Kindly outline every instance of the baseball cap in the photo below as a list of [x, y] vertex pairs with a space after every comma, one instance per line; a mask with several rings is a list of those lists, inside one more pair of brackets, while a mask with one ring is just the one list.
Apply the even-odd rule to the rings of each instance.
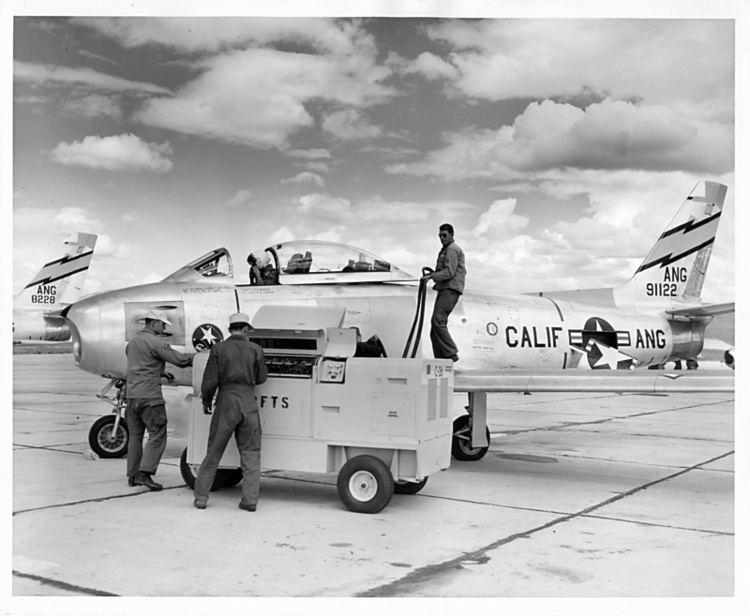
[[229, 321], [229, 325], [239, 324], [243, 324], [250, 325], [250, 320], [248, 315], [244, 313], [235, 313], [230, 316]]

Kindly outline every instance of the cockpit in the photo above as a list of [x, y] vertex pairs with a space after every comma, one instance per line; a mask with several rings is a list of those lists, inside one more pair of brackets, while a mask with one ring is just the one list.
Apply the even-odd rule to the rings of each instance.
[[276, 244], [261, 250], [253, 250], [247, 255], [248, 273], [243, 276], [239, 275], [235, 278], [231, 258], [226, 248], [216, 249], [182, 267], [165, 279], [175, 281], [201, 280], [215, 283], [225, 281], [229, 284], [266, 285], [298, 285], [344, 283], [412, 281], [415, 277], [368, 251], [348, 245], [316, 240], [297, 240]]

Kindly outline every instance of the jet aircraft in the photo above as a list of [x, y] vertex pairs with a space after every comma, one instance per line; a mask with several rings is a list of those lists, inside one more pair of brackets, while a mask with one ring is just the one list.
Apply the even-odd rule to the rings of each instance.
[[88, 233], [77, 232], [63, 242], [63, 255], [44, 264], [40, 270], [14, 299], [13, 318], [13, 343], [28, 341], [63, 342], [70, 339], [70, 330], [60, 312], [80, 297], [83, 285], [96, 245], [97, 235]]
[[[724, 184], [704, 180], [697, 183], [629, 281], [615, 288], [529, 294], [517, 296], [495, 295], [465, 291], [452, 315], [448, 326], [460, 350], [460, 360], [455, 366], [457, 374], [477, 372], [498, 375], [509, 370], [535, 372], [559, 370], [571, 375], [584, 371], [635, 371], [673, 361], [694, 360], [702, 349], [706, 327], [714, 315], [734, 311], [734, 304], [704, 304], [700, 297], [727, 190]], [[230, 254], [225, 248], [216, 248], [182, 267], [159, 282], [101, 293], [81, 299], [62, 311], [73, 334], [75, 363], [82, 369], [120, 383], [126, 374], [125, 346], [140, 328], [139, 320], [148, 309], [165, 310], [172, 325], [167, 329], [170, 345], [181, 351], [205, 351], [227, 336], [228, 314], [240, 311], [250, 316], [271, 311], [285, 315], [290, 328], [312, 325], [295, 319], [294, 307], [312, 306], [342, 315], [341, 321], [313, 325], [358, 328], [364, 338], [378, 334], [388, 355], [398, 356], [414, 328], [418, 278], [370, 252], [342, 244], [317, 241], [289, 241], [253, 251], [262, 270], [254, 285], [235, 275]], [[431, 348], [426, 327], [414, 340], [419, 351], [429, 356]], [[174, 385], [192, 385], [190, 368], [174, 370]], [[432, 290], [427, 290], [421, 306], [430, 305]], [[576, 385], [583, 391], [591, 380]], [[619, 385], [612, 383], [611, 390], [618, 391]]]

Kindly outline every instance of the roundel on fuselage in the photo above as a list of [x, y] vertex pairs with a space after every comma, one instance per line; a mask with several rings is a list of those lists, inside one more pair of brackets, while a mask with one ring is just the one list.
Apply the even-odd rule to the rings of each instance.
[[633, 367], [635, 362], [632, 357], [617, 351], [608, 351], [607, 349], [618, 349], [620, 345], [619, 334], [627, 335], [627, 332], [619, 332], [609, 323], [600, 317], [591, 317], [586, 320], [583, 328], [579, 333], [581, 350], [586, 353], [589, 366], [593, 369], [623, 369]]
[[205, 323], [198, 326], [194, 331], [192, 335], [192, 343], [197, 352], [208, 350], [223, 339], [223, 335], [220, 329], [216, 326], [210, 323]]

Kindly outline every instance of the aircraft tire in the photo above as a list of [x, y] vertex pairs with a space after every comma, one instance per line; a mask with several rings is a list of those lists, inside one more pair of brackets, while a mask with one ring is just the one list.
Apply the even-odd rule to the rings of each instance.
[[[472, 447], [470, 442], [471, 436], [470, 415], [462, 415], [455, 419], [453, 423], [453, 435], [451, 452], [454, 458], [463, 461], [477, 461], [484, 457], [489, 449], [489, 445], [486, 447]], [[486, 428], [487, 443], [491, 442], [489, 428]]]
[[347, 461], [340, 469], [337, 480], [337, 489], [342, 502], [352, 511], [358, 513], [376, 513], [385, 508], [390, 501], [395, 488], [394, 481], [389, 468], [383, 461], [373, 455], [359, 455]]
[[411, 495], [416, 494], [426, 485], [428, 478], [427, 476], [418, 482], [396, 481], [394, 487], [395, 493], [400, 494]]
[[114, 424], [116, 417], [112, 414], [97, 419], [91, 427], [88, 434], [88, 440], [90, 448], [101, 458], [118, 458], [123, 457], [127, 454], [129, 436], [127, 426], [125, 420], [121, 419], [117, 429], [117, 434], [113, 433]]
[[[232, 468], [228, 469], [218, 469], [212, 486], [211, 491], [214, 491], [235, 486], [242, 480], [242, 472], [240, 468], [235, 469]], [[188, 451], [186, 447], [181, 454], [180, 463], [180, 469], [181, 475], [187, 486], [192, 490], [195, 486], [196, 477], [191, 466], [187, 462], [187, 455]]]

